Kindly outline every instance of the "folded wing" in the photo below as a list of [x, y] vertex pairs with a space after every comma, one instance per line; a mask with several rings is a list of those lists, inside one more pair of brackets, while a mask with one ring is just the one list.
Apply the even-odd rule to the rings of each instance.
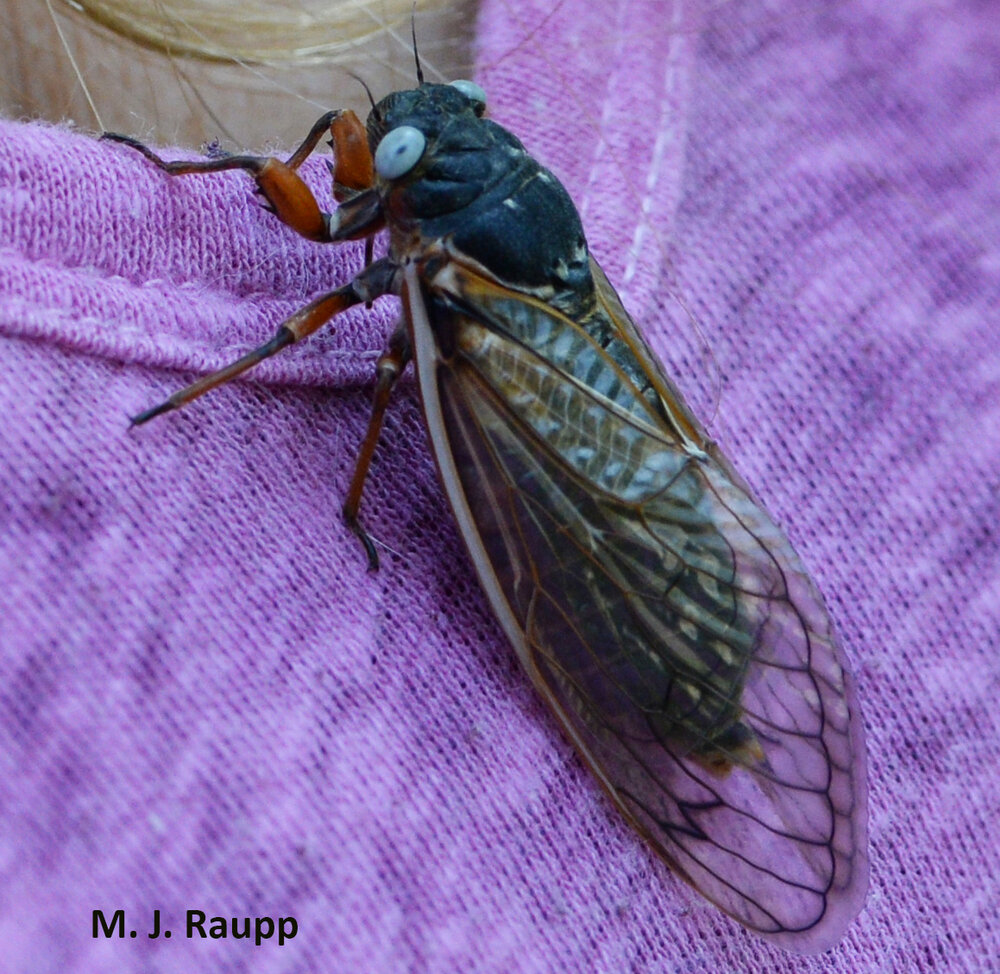
[[825, 607], [786, 538], [725, 463], [712, 457], [691, 418], [601, 275], [597, 275], [600, 300], [589, 319], [575, 323], [547, 306], [454, 265], [429, 286], [410, 279], [409, 300], [419, 381], [439, 467], [485, 589], [536, 684], [617, 804], [675, 870], [739, 922], [792, 948], [811, 952], [834, 944], [863, 902], [867, 882], [864, 757], [859, 710]]

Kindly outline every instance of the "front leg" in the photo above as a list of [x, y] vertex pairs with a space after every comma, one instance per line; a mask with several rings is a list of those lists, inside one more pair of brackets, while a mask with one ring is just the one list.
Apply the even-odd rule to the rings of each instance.
[[[374, 173], [366, 140], [362, 141], [364, 127], [352, 111], [334, 111], [327, 113], [316, 122], [303, 142], [285, 162], [274, 157], [235, 155], [200, 161], [165, 161], [147, 146], [132, 137], [113, 133], [104, 133], [101, 138], [129, 145], [169, 175], [205, 174], [239, 169], [248, 172], [254, 179], [270, 210], [285, 224], [307, 239], [322, 242], [346, 238], [332, 234], [330, 214], [321, 209], [312, 192], [296, 171], [313, 150], [327, 131], [331, 133], [337, 161], [333, 170], [337, 199], [352, 197], [372, 188]], [[365, 224], [366, 233], [378, 228]]]

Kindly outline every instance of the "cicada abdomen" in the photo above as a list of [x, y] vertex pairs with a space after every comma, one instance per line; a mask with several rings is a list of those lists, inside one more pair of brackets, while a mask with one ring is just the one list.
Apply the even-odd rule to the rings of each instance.
[[[748, 927], [795, 950], [814, 951], [834, 944], [863, 903], [867, 883], [865, 769], [862, 726], [854, 689], [821, 598], [781, 530], [706, 437], [588, 251], [578, 213], [558, 180], [531, 157], [513, 135], [485, 117], [483, 91], [471, 83], [421, 84], [374, 104], [364, 130], [350, 112], [325, 115], [289, 161], [242, 156], [197, 163], [165, 163], [145, 147], [127, 140], [172, 175], [245, 168], [283, 221], [318, 242], [358, 239], [389, 228], [389, 254], [282, 324], [272, 341], [136, 418], [139, 422], [189, 400], [314, 330], [345, 307], [389, 293], [402, 297], [404, 316], [379, 363], [375, 409], [344, 511], [375, 567], [377, 551], [357, 520], [362, 488], [394, 380], [413, 359], [434, 457], [485, 593], [532, 680], [614, 802], [668, 864], [720, 908]], [[295, 171], [329, 127], [334, 136], [336, 212], [324, 213]]]

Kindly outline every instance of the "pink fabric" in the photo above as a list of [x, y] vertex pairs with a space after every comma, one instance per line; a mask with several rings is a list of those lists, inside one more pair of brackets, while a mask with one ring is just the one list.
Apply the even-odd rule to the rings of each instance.
[[[273, 223], [239, 174], [171, 182], [130, 151], [47, 126], [0, 125], [0, 478], [0, 972], [213, 971], [972, 971], [996, 969], [1000, 948], [1000, 726], [996, 698], [1000, 677], [1000, 339], [1000, 18], [991, 4], [859, 1], [685, 4], [485, 1], [479, 26], [482, 73], [494, 112], [564, 179], [581, 207], [594, 252], [720, 442], [788, 530], [827, 596], [858, 676], [870, 748], [872, 890], [866, 908], [834, 955], [791, 957], [745, 933], [673, 878], [620, 820], [535, 696], [485, 605], [435, 477], [411, 380], [402, 382], [366, 495], [367, 526], [385, 547], [375, 576], [338, 515], [367, 413], [372, 364], [394, 315], [390, 301], [357, 313], [190, 409], [129, 432], [125, 417], [268, 336], [279, 318], [360, 266], [359, 250], [312, 247]], [[288, 943], [185, 939], [185, 910], [228, 916], [295, 916], [299, 934]], [[91, 910], [124, 908], [137, 939], [91, 939]], [[153, 908], [175, 932], [170, 941], [145, 938]]]

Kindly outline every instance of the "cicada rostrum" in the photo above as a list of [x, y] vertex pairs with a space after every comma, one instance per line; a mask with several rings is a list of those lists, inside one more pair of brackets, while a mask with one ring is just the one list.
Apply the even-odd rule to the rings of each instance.
[[[862, 726], [853, 686], [824, 604], [786, 538], [691, 413], [589, 252], [578, 212], [560, 182], [507, 130], [485, 117], [485, 94], [475, 83], [426, 84], [393, 93], [373, 105], [364, 127], [350, 110], [325, 114], [289, 159], [240, 155], [195, 162], [166, 162], [136, 141], [119, 136], [172, 176], [245, 169], [279, 220], [318, 243], [368, 239], [387, 227], [389, 250], [349, 282], [321, 296], [284, 322], [269, 342], [135, 418], [137, 423], [186, 403], [313, 331], [343, 310], [388, 294], [402, 298], [402, 317], [377, 365], [374, 408], [343, 513], [376, 567], [377, 551], [358, 520], [362, 489], [394, 382], [412, 359], [433, 452], [446, 493], [488, 599], [535, 686], [620, 811], [674, 870], [735, 920], [793, 950], [814, 951], [835, 944], [863, 902], [867, 883], [865, 768]], [[335, 211], [323, 212], [297, 170], [326, 132], [332, 133]]]

